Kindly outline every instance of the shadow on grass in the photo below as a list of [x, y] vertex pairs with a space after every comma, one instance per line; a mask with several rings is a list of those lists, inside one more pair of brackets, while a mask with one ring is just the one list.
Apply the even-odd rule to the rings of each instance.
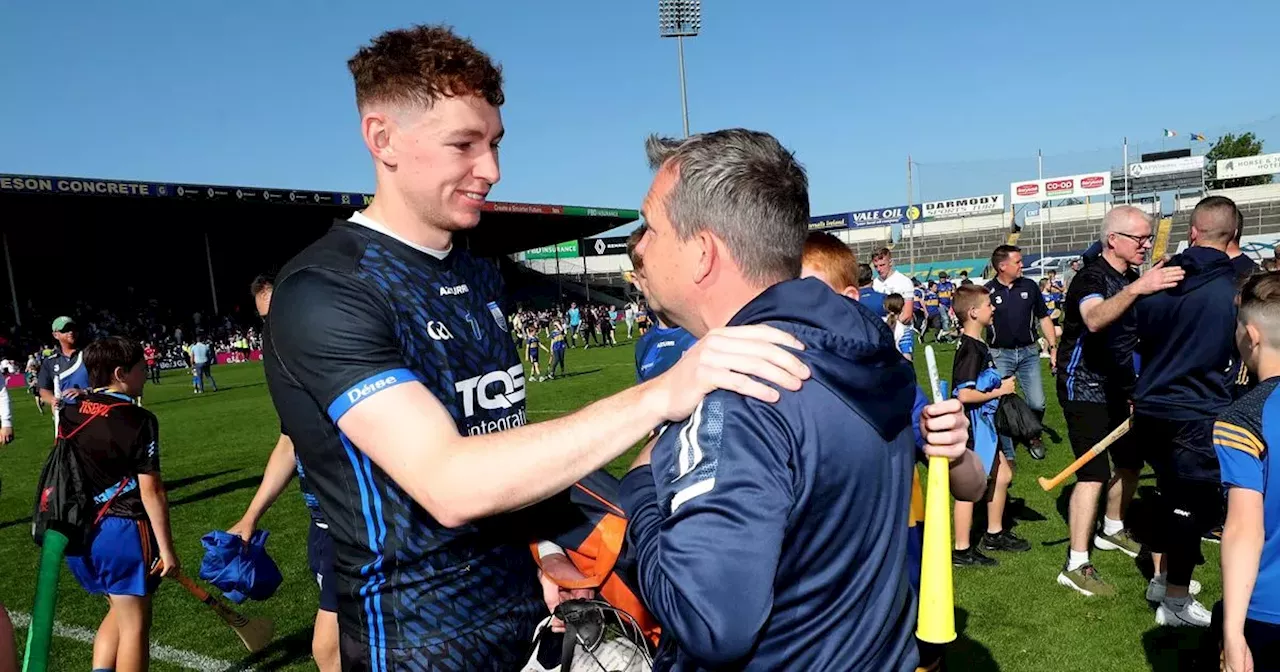
[[193, 393], [188, 396], [184, 396], [152, 402], [145, 402], [145, 407], [149, 408], [157, 406], [162, 406], [177, 403], [183, 403], [213, 395], [239, 389], [265, 386], [265, 381], [248, 383], [226, 386], [221, 386], [215, 392], [210, 385], [206, 385], [206, 393], [199, 395]]
[[183, 497], [169, 501], [170, 508], [192, 503], [202, 501], [240, 490], [257, 487], [261, 479], [257, 476], [252, 476], [239, 479]]
[[311, 645], [312, 637], [312, 629], [304, 629], [293, 632], [284, 637], [276, 639], [264, 649], [250, 655], [228, 668], [223, 672], [237, 672], [244, 669], [268, 671], [283, 669], [312, 657]]
[[1142, 641], [1148, 663], [1154, 672], [1178, 672], [1220, 669], [1219, 658], [1216, 652], [1215, 638], [1208, 628], [1181, 628], [1156, 626], [1143, 634]]
[[956, 622], [957, 639], [946, 646], [946, 670], [963, 670], [967, 672], [997, 672], [1001, 669], [988, 648], [966, 635], [968, 616], [968, 612], [962, 608], [956, 608], [955, 618]]
[[587, 369], [589, 370], [571, 372], [557, 375], [555, 379], [558, 380], [597, 373], [603, 370], [602, 368]]
[[207, 473], [173, 480], [166, 480], [164, 484], [166, 491], [171, 492], [196, 483], [239, 471], [239, 469], [230, 469], [220, 471]]
[[[170, 502], [170, 506], [174, 506], [192, 501], [198, 501], [243, 488], [248, 486], [238, 485], [243, 481], [250, 481], [250, 485], [256, 485], [258, 478], [243, 479], [199, 493], [189, 498], [178, 499]], [[239, 471], [239, 468], [206, 473], [165, 482], [166, 490], [170, 492], [196, 483]], [[0, 531], [21, 524], [29, 525], [31, 521], [30, 516], [8, 521], [0, 522]], [[229, 486], [234, 486], [229, 489], [218, 491]]]

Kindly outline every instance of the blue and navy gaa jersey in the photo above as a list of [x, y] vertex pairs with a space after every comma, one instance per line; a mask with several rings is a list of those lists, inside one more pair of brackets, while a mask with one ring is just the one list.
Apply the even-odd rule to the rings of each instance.
[[1121, 292], [1139, 276], [1132, 270], [1121, 273], [1102, 257], [1090, 261], [1076, 275], [1067, 293], [1063, 307], [1063, 328], [1059, 343], [1058, 390], [1059, 400], [1103, 403], [1127, 400], [1131, 397], [1136, 379], [1135, 349], [1137, 344], [1135, 311], [1129, 310], [1107, 328], [1091, 333], [1084, 322], [1080, 308], [1085, 303], [1110, 299]]
[[1269, 487], [1271, 466], [1276, 466], [1275, 452], [1270, 450], [1270, 443], [1280, 440], [1280, 395], [1276, 394], [1280, 378], [1273, 377], [1262, 382], [1226, 409], [1215, 423], [1213, 436], [1215, 449], [1221, 465], [1221, 479], [1224, 487], [1249, 489], [1263, 494], [1264, 538], [1257, 578], [1247, 613], [1249, 619], [1280, 625], [1280, 487]]
[[271, 397], [295, 444], [295, 453], [335, 542], [340, 628], [368, 648], [370, 669], [384, 669], [407, 648], [430, 651], [422, 669], [464, 670], [516, 665], [545, 610], [526, 536], [508, 517], [499, 516], [450, 529], [441, 525], [340, 432], [337, 422], [354, 407], [396, 385], [424, 385], [451, 415], [460, 435], [487, 434], [526, 424], [525, 380], [500, 302], [503, 291], [497, 266], [457, 249], [444, 253], [416, 248], [366, 225], [339, 221], [328, 233], [289, 262], [277, 277], [263, 350]]
[[660, 376], [676, 364], [686, 351], [694, 345], [697, 339], [680, 327], [654, 327], [641, 336], [635, 347], [636, 369], [637, 382], [641, 383]]
[[952, 305], [952, 301], [956, 285], [949, 280], [937, 282], [936, 289], [940, 304], [944, 309], [950, 309]]

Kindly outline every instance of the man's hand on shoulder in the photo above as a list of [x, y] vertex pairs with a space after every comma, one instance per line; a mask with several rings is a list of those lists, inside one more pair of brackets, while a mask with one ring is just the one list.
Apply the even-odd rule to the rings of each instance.
[[775, 328], [763, 325], [751, 325], [715, 329], [708, 333], [691, 348], [672, 369], [650, 383], [658, 393], [655, 397], [658, 413], [669, 422], [686, 419], [705, 395], [716, 389], [723, 389], [771, 403], [780, 399], [780, 393], [766, 382], [794, 392], [810, 374], [810, 370], [796, 356], [785, 349], [803, 350], [805, 346], [793, 336]]
[[1168, 257], [1164, 257], [1149, 270], [1128, 286], [1136, 296], [1144, 296], [1175, 287], [1185, 276], [1185, 270], [1180, 267], [1165, 267]]

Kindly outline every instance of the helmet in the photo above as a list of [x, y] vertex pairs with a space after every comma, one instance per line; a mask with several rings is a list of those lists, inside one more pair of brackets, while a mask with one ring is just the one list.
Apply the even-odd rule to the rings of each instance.
[[649, 644], [640, 626], [631, 615], [603, 601], [578, 599], [563, 602], [556, 608], [554, 616], [565, 622], [564, 634], [552, 632], [551, 624], [553, 617], [549, 616], [540, 623], [536, 631], [530, 657], [520, 672], [649, 672], [652, 668]]

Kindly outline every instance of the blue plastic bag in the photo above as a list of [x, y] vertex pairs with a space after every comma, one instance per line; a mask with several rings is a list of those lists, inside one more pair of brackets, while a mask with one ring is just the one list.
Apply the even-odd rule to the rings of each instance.
[[282, 583], [282, 576], [276, 564], [267, 553], [265, 547], [269, 532], [265, 530], [257, 530], [247, 544], [238, 536], [224, 531], [213, 531], [201, 537], [205, 552], [198, 576], [221, 590], [226, 598], [237, 604], [249, 599], [260, 601], [271, 598]]

